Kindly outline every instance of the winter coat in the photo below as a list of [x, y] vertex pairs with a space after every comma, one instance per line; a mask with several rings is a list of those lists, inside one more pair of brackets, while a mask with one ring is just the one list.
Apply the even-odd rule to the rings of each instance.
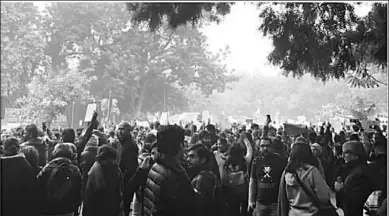
[[119, 168], [115, 163], [108, 161], [103, 161], [99, 162], [96, 162], [95, 161], [88, 174], [88, 178], [85, 190], [83, 211], [82, 216], [124, 216], [123, 205], [123, 196], [122, 192], [123, 188], [123, 181], [122, 174]]
[[[293, 174], [284, 172], [281, 178], [281, 182], [279, 191], [278, 214], [276, 215], [283, 216], [313, 216], [318, 212], [318, 208], [314, 206], [313, 202], [310, 197], [306, 194], [298, 183]], [[316, 195], [320, 202], [324, 204], [330, 204], [331, 191], [326, 183], [324, 178], [316, 167], [307, 164], [302, 168], [298, 169], [296, 172], [301, 181], [312, 193]]]
[[158, 160], [152, 167], [148, 174], [145, 191], [144, 203], [145, 207], [144, 210], [145, 216], [166, 216], [164, 215], [175, 216], [189, 215], [194, 212], [195, 198], [194, 191], [191, 185], [191, 183], [184, 169], [176, 166], [172, 159], [165, 159], [163, 160]]
[[18, 154], [18, 155], [2, 157], [1, 160], [1, 174], [2, 198], [1, 209], [2, 215], [19, 216], [27, 216], [25, 215], [34, 216], [39, 215], [38, 210], [38, 187], [34, 168], [28, 163], [23, 154]]
[[369, 196], [373, 190], [371, 174], [368, 170], [366, 161], [359, 160], [355, 160], [349, 162], [342, 167], [341, 178], [343, 183], [343, 187], [340, 191], [336, 192], [337, 198], [337, 202], [344, 212], [345, 216], [363, 216], [363, 206]]
[[88, 177], [88, 173], [91, 168], [93, 165], [94, 164], [97, 153], [98, 147], [96, 146], [87, 146], [83, 152], [82, 152], [80, 160], [80, 169], [82, 177], [83, 185], [83, 191], [84, 191], [86, 186]]

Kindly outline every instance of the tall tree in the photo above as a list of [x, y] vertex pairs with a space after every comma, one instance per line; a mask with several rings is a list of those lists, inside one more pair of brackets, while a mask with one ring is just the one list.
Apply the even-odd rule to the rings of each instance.
[[13, 106], [18, 98], [28, 94], [27, 84], [30, 83], [35, 74], [44, 73], [47, 69], [49, 65], [49, 60], [44, 54], [45, 41], [40, 20], [41, 17], [37, 8], [33, 3], [15, 2], [11, 3], [7, 2], [1, 4], [1, 88], [2, 96], [6, 96], [7, 100], [5, 100], [6, 106]]
[[[372, 77], [366, 67], [368, 63], [387, 67], [387, 53], [382, 51], [387, 49], [386, 39], [387, 37], [387, 3], [375, 3], [367, 17], [360, 18], [355, 15], [354, 6], [350, 3], [272, 3], [267, 5], [261, 5], [264, 7], [260, 15], [263, 20], [260, 29], [266, 37], [268, 34], [273, 40], [274, 49], [269, 56], [269, 61], [275, 65], [279, 66], [283, 69], [285, 74], [291, 73], [295, 76], [301, 76], [306, 73], [312, 74], [315, 78], [326, 81], [332, 78], [344, 78], [349, 71], [354, 71], [353, 77], [362, 78], [369, 81], [364, 86], [371, 87], [378, 84], [377, 80]], [[275, 6], [279, 6], [278, 10]]]

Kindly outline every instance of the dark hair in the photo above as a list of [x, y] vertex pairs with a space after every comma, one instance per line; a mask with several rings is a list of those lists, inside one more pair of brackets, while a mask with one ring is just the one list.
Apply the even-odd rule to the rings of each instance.
[[211, 133], [215, 133], [216, 129], [214, 125], [210, 124], [209, 123], [206, 127], [207, 130]]
[[211, 160], [211, 156], [212, 152], [209, 151], [205, 145], [201, 144], [195, 144], [189, 148], [188, 152], [191, 151], [195, 151], [199, 157], [199, 158], [204, 159], [205, 159], [205, 163], [207, 163]]
[[158, 151], [162, 153], [174, 155], [178, 153], [182, 148], [182, 147], [184, 140], [184, 130], [179, 126], [175, 124], [176, 125], [166, 125], [168, 126], [163, 125], [159, 126], [157, 134], [157, 145]]
[[295, 142], [299, 142], [307, 144], [310, 144], [308, 142], [304, 137], [300, 136], [301, 137], [297, 137], [295, 140]]
[[349, 139], [349, 141], [360, 141], [360, 139], [358, 135], [359, 134], [354, 134], [356, 133], [352, 134], [351, 135]]
[[221, 137], [218, 139], [222, 145], [227, 145], [228, 143], [227, 144], [227, 139], [226, 139], [222, 137]]
[[65, 129], [64, 129], [62, 133], [62, 136], [63, 142], [74, 143], [75, 139], [75, 133], [73, 129], [69, 128]]
[[290, 173], [294, 173], [299, 168], [303, 167], [304, 164], [309, 164], [314, 166], [318, 163], [313, 162], [316, 158], [312, 155], [312, 152], [310, 146], [306, 143], [300, 142], [295, 142], [292, 146], [290, 154], [290, 160], [287, 165], [285, 171]]
[[224, 132], [220, 132], [222, 133], [219, 133], [219, 137], [221, 138], [225, 138], [226, 140], [227, 136]]
[[24, 154], [26, 159], [30, 164], [33, 167], [38, 167], [39, 165], [39, 154], [35, 147], [31, 146], [25, 146], [20, 149], [20, 153], [22, 153]]
[[98, 148], [97, 156], [96, 157], [96, 161], [109, 160], [109, 159], [114, 160], [118, 159], [117, 158], [117, 152], [112, 146], [105, 144]]
[[340, 135], [336, 134], [335, 134], [334, 138], [334, 142], [337, 143], [341, 143], [342, 141], [342, 139]]
[[244, 157], [244, 152], [242, 148], [241, 148], [239, 144], [233, 144], [229, 151], [229, 153], [225, 162], [225, 166], [224, 164], [225, 167], [231, 166], [229, 165], [235, 166], [239, 165], [242, 166], [243, 171], [245, 171], [247, 170], [246, 161]]
[[189, 129], [185, 129], [185, 136], [191, 136], [191, 131]]
[[207, 137], [211, 137], [210, 133], [208, 131], [204, 130], [202, 130], [199, 134], [199, 140], [201, 140]]
[[197, 126], [196, 125], [192, 125], [192, 128], [191, 129], [193, 133], [197, 132]]
[[151, 143], [155, 142], [157, 138], [154, 134], [150, 133], [146, 135], [145, 138], [145, 143]]
[[312, 131], [310, 133], [309, 131], [308, 139], [310, 143], [315, 143], [316, 142], [316, 138], [317, 136], [316, 132]]
[[27, 133], [30, 137], [31, 138], [37, 138], [38, 136], [38, 127], [34, 124], [30, 124], [25, 127], [27, 128], [25, 128]]
[[17, 138], [13, 137], [8, 137], [4, 142], [5, 157], [6, 156], [11, 156], [15, 155], [19, 152], [20, 148], [19, 140]]
[[112, 130], [110, 131], [109, 132], [110, 137], [111, 136], [115, 136], [115, 132]]

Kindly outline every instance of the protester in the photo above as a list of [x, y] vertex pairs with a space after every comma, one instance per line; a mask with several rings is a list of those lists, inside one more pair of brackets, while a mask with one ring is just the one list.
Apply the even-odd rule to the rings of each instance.
[[283, 171], [287, 163], [287, 159], [278, 154], [273, 153], [274, 150], [272, 140], [269, 138], [265, 137], [260, 140], [259, 155], [254, 160], [252, 165], [251, 172], [249, 190], [249, 210], [254, 211], [254, 215], [259, 216], [275, 216], [277, 208], [278, 191], [281, 177]]
[[125, 215], [129, 214], [131, 210], [130, 207], [135, 191], [131, 191], [126, 188], [127, 184], [135, 173], [138, 166], [138, 161], [137, 161], [139, 149], [136, 143], [134, 143], [133, 138], [131, 134], [131, 125], [127, 122], [123, 122], [118, 125], [117, 138], [118, 136], [118, 141], [112, 145], [117, 149], [118, 153], [118, 158], [117, 158], [119, 166], [123, 174], [123, 180], [125, 183], [124, 194], [124, 198], [123, 202]]
[[219, 192], [221, 189], [221, 184], [219, 180], [213, 172], [209, 166], [209, 161], [211, 160], [212, 154], [204, 145], [200, 144], [196, 144], [190, 148], [187, 156], [190, 166], [193, 170], [194, 176], [195, 176], [192, 180], [192, 185], [196, 193], [196, 215], [201, 216], [212, 216], [216, 214], [219, 206], [215, 205], [215, 200], [216, 188], [219, 188]]
[[48, 161], [48, 146], [47, 144], [42, 138], [38, 137], [38, 129], [36, 125], [35, 124], [31, 124], [26, 126], [26, 133], [27, 131], [26, 138], [26, 142], [21, 145], [21, 147], [28, 146], [32, 146], [36, 148], [39, 154], [39, 166], [45, 166]]
[[99, 147], [95, 162], [94, 163], [88, 174], [88, 178], [85, 191], [84, 199], [84, 203], [82, 215], [85, 216], [124, 216], [123, 199], [123, 192], [124, 186], [122, 173], [117, 163], [117, 153], [115, 149], [109, 145], [104, 145]]
[[337, 202], [342, 209], [345, 216], [363, 216], [363, 207], [368, 197], [372, 191], [371, 177], [369, 174], [367, 164], [367, 156], [366, 152], [362, 143], [358, 141], [350, 141], [343, 144], [342, 150], [345, 163], [340, 176], [337, 176], [337, 180], [334, 186], [336, 191], [337, 197]]
[[[315, 196], [320, 203], [324, 205], [330, 205], [330, 197], [331, 191], [320, 172], [313, 164], [315, 162], [310, 147], [305, 143], [301, 142], [297, 142], [292, 145], [290, 159], [281, 178], [281, 184], [280, 182], [277, 212], [277, 216], [293, 216], [308, 215], [315, 216], [319, 211], [318, 207], [312, 197]], [[308, 191], [310, 193], [305, 192], [304, 186]]]
[[2, 196], [1, 211], [2, 215], [23, 216], [29, 215], [30, 216], [39, 216], [38, 207], [38, 186], [36, 178], [36, 171], [28, 162], [23, 154], [19, 154], [18, 152], [20, 148], [18, 139], [11, 137], [5, 140], [4, 147], [5, 154], [1, 158], [1, 172]]
[[81, 202], [82, 184], [80, 171], [77, 166], [75, 159], [77, 156], [76, 147], [70, 143], [60, 143], [55, 146], [53, 153], [53, 158], [42, 170], [37, 176], [39, 191], [40, 214], [43, 215], [72, 216], [76, 213], [77, 215]]
[[22, 153], [25, 157], [26, 159], [33, 168], [35, 171], [35, 176], [37, 176], [43, 167], [39, 166], [39, 154], [35, 147], [30, 146], [26, 146], [20, 149], [20, 153]]
[[163, 216], [167, 215], [172, 216], [191, 215], [194, 210], [195, 194], [190, 181], [181, 163], [183, 142], [184, 140], [184, 130], [177, 125], [171, 125], [167, 126], [161, 126], [158, 128], [157, 139], [157, 145], [159, 156], [148, 174], [146, 185], [144, 201], [145, 208], [144, 209], [145, 216]]

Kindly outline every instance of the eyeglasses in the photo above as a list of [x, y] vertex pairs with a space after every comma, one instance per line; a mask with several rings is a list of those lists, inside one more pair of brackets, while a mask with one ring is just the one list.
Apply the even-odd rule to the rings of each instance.
[[193, 159], [198, 157], [198, 156], [194, 154], [191, 154], [187, 155], [188, 160], [189, 159]]

